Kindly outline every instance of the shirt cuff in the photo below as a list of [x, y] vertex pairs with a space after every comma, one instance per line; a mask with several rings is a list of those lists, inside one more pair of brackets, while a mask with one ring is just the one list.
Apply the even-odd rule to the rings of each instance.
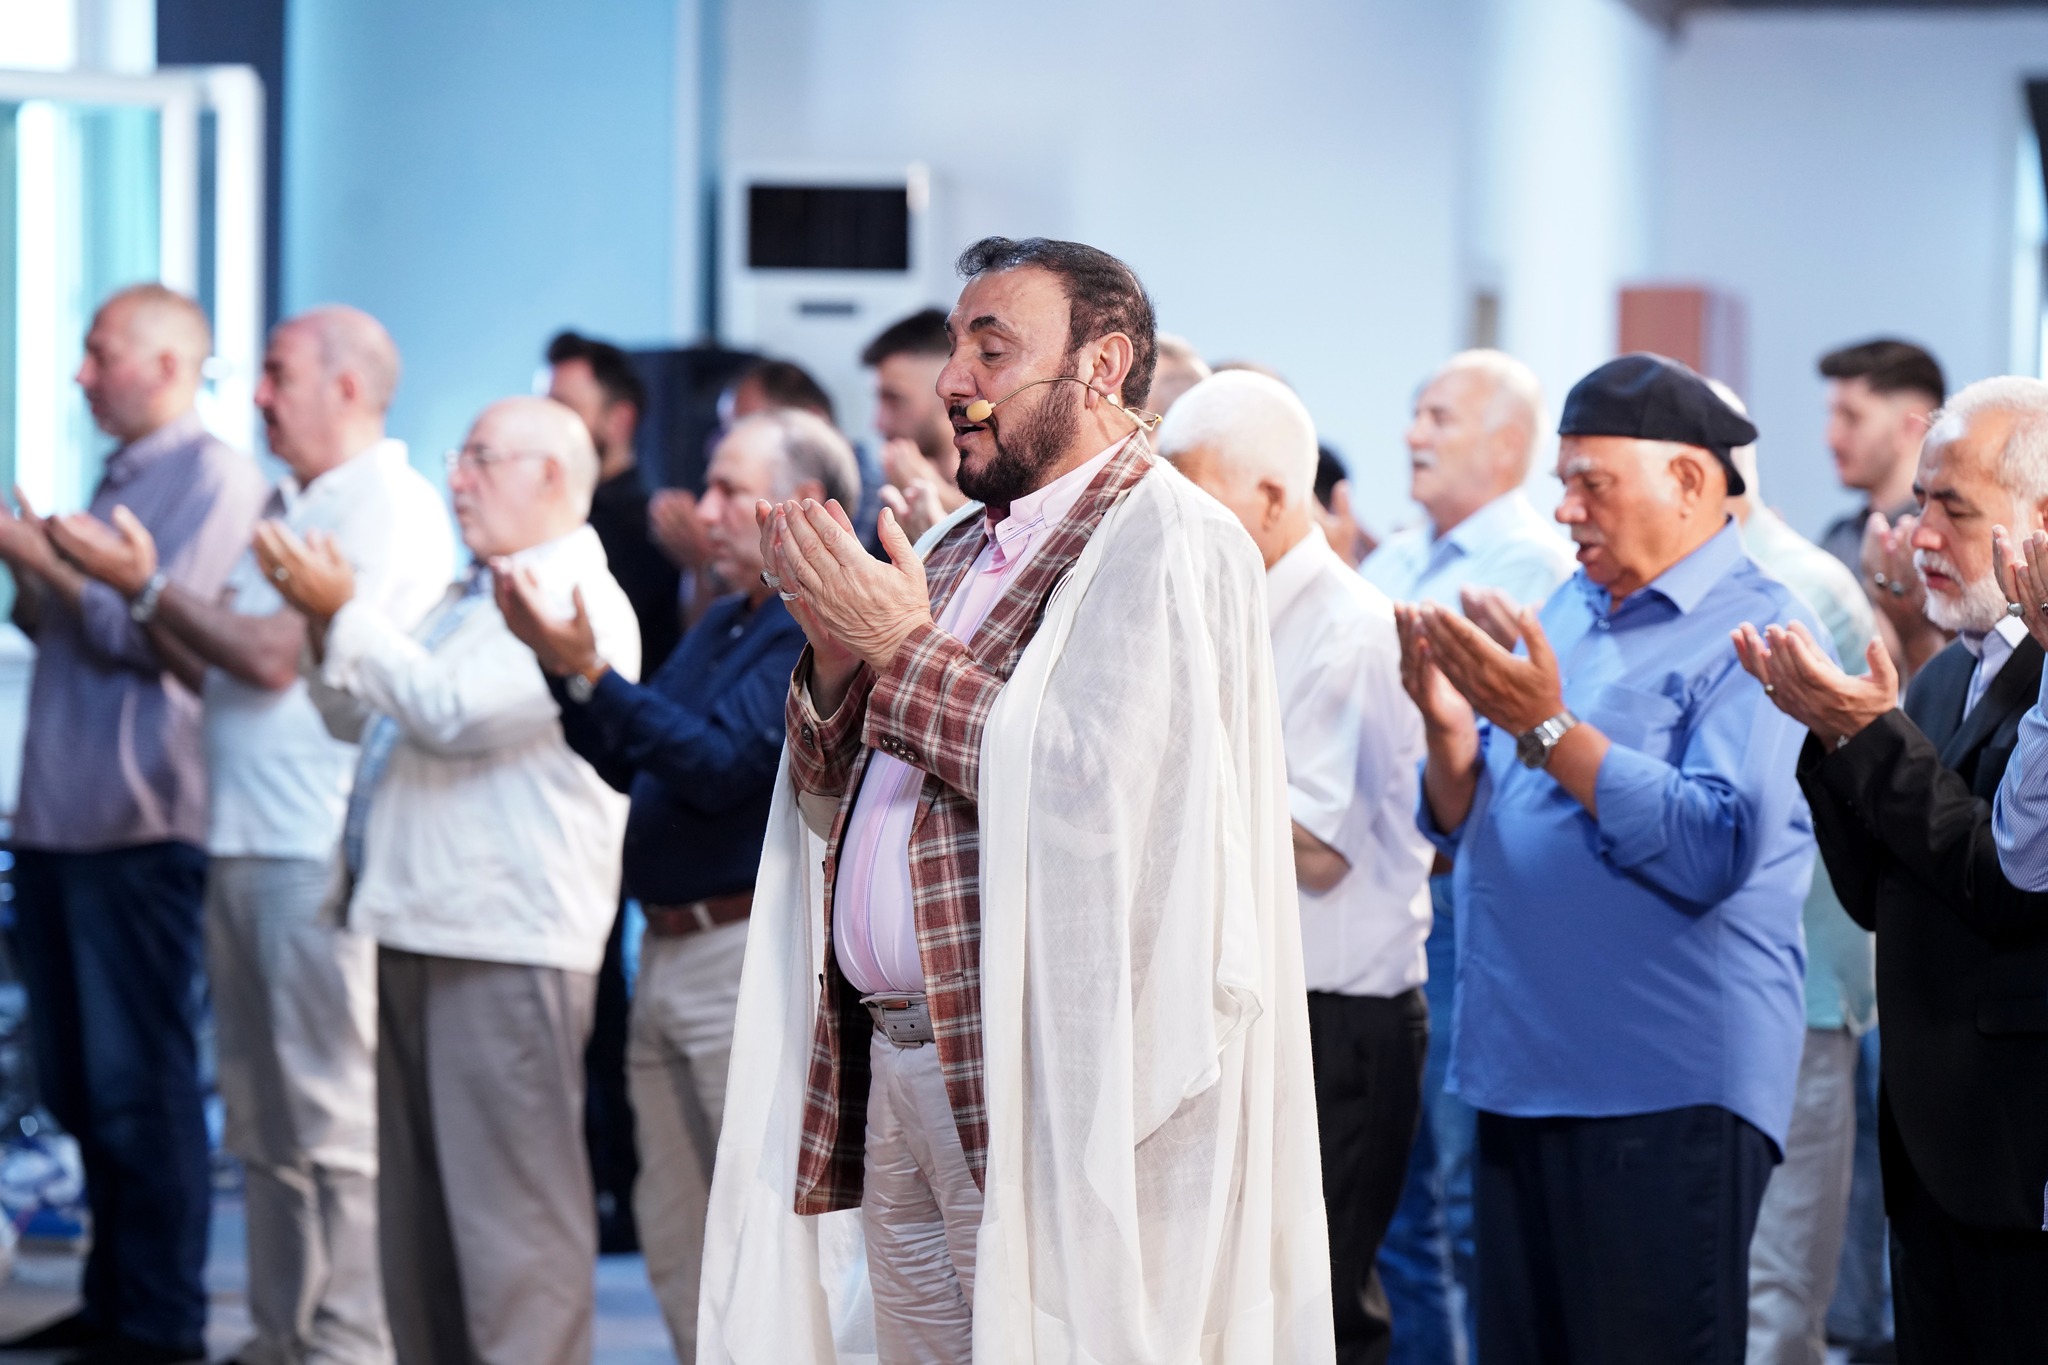
[[[1462, 840], [1462, 830], [1470, 821], [1470, 817], [1454, 829], [1447, 831], [1439, 827], [1430, 806], [1426, 789], [1419, 781], [1415, 824], [1418, 830], [1437, 850], [1448, 858], [1455, 858]], [[1487, 779], [1484, 767], [1484, 749], [1482, 743], [1479, 782], [1483, 784]], [[1427, 759], [1417, 764], [1418, 777], [1424, 777], [1426, 773]], [[1474, 801], [1475, 807], [1478, 799], [1478, 791], [1475, 787]]]
[[118, 657], [128, 652], [126, 646], [135, 627], [129, 612], [129, 602], [112, 588], [95, 580], [86, 580], [81, 589], [79, 612], [84, 633], [105, 656]]
[[1673, 770], [1670, 764], [1619, 744], [1610, 744], [1596, 777], [1595, 794], [1601, 851], [1616, 866], [1632, 867], [1663, 853], [1669, 838], [1665, 817], [1666, 787]]

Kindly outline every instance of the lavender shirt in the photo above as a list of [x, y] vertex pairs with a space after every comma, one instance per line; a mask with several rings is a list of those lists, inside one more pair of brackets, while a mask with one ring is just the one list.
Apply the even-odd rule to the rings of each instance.
[[[208, 822], [199, 699], [166, 673], [143, 629], [130, 620], [127, 601], [103, 584], [89, 582], [76, 615], [54, 598], [45, 604], [38, 630], [14, 842], [17, 847], [68, 852], [99, 851], [173, 840], [203, 845]], [[267, 489], [254, 461], [209, 435], [190, 413], [111, 454], [89, 510], [106, 520], [116, 505], [126, 505], [154, 535], [162, 569], [181, 587], [207, 600], [218, 598], [230, 569], [247, 546]]]

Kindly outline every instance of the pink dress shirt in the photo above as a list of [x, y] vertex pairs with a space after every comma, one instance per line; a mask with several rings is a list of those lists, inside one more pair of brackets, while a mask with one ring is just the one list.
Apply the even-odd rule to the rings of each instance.
[[[917, 942], [908, 849], [926, 773], [878, 750], [870, 756], [861, 788], [846, 823], [834, 899], [834, 943], [841, 972], [862, 995], [886, 992], [923, 993], [925, 986]], [[1006, 519], [985, 518], [985, 544], [965, 579], [942, 610], [935, 625], [964, 642], [969, 641], [1050, 531], [1061, 523], [1121, 445], [1121, 441], [1047, 485], [1014, 501]]]

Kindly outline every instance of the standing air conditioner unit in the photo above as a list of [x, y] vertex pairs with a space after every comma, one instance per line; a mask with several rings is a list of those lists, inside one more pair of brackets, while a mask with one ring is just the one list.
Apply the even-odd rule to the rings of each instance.
[[739, 167], [727, 177], [723, 197], [720, 335], [724, 344], [794, 361], [810, 372], [832, 396], [842, 430], [858, 441], [872, 431], [872, 382], [858, 360], [860, 351], [884, 326], [925, 306], [950, 304], [940, 263], [932, 261], [929, 175], [922, 163], [888, 169], [759, 164]]

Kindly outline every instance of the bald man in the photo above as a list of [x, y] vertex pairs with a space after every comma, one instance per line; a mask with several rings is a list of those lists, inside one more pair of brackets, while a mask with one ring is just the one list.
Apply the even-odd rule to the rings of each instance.
[[[202, 696], [211, 791], [206, 937], [228, 1146], [244, 1165], [250, 1266], [249, 1303], [258, 1338], [240, 1354], [246, 1365], [377, 1362], [390, 1356], [377, 1269], [375, 1202], [375, 947], [325, 913], [357, 750], [328, 733], [300, 675], [306, 625], [245, 552], [222, 591], [211, 596], [166, 575], [145, 630], [186, 686]], [[279, 324], [270, 337], [256, 398], [272, 451], [291, 472], [272, 492], [267, 512], [303, 535], [315, 530], [332, 537], [359, 574], [358, 594], [391, 620], [414, 625], [436, 604], [454, 574], [453, 542], [441, 497], [383, 428], [399, 372], [399, 354], [382, 325], [358, 309], [325, 306]], [[119, 592], [136, 595], [156, 572], [155, 540], [140, 522], [118, 516], [113, 527], [84, 516], [53, 522], [51, 535], [77, 565]]]
[[91, 505], [91, 516], [146, 527], [160, 561], [131, 591], [110, 589], [61, 559], [41, 519], [23, 502], [19, 515], [0, 510], [0, 552], [18, 586], [15, 619], [37, 644], [15, 836], [17, 904], [15, 948], [31, 1004], [39, 1079], [46, 1104], [81, 1145], [95, 1227], [80, 1311], [15, 1344], [88, 1351], [86, 1358], [142, 1362], [193, 1358], [201, 1349], [206, 1303], [202, 1279], [210, 1195], [208, 1149], [198, 1078], [197, 1041], [206, 794], [198, 698], [178, 682], [148, 625], [171, 577], [212, 598], [245, 546], [265, 489], [254, 463], [207, 434], [193, 408], [211, 332], [197, 303], [156, 284], [116, 293], [96, 313], [77, 375], [98, 425], [117, 441]]
[[508, 628], [498, 603], [515, 579], [547, 615], [576, 619], [615, 673], [638, 680], [641, 634], [630, 602], [612, 577], [587, 515], [599, 468], [589, 431], [572, 410], [549, 398], [521, 397], [492, 404], [449, 458], [449, 485], [463, 540], [477, 562], [416, 630], [377, 607], [334, 540], [269, 521], [257, 530], [257, 557], [286, 600], [304, 616], [321, 666], [314, 692], [336, 734], [360, 740], [361, 755], [342, 832], [344, 863], [353, 883], [348, 922], [378, 942], [379, 1218], [385, 1300], [400, 1365], [486, 1360], [494, 1365], [562, 1365], [591, 1358], [596, 1212], [582, 1129], [585, 1048], [606, 939], [615, 913], [628, 802], [567, 746], [555, 697], [535, 656]]
[[1230, 370], [1192, 386], [1175, 404], [1158, 434], [1160, 453], [1237, 515], [1263, 557], [1285, 749], [1331, 1257], [1338, 1361], [1382, 1362], [1391, 1346], [1391, 1319], [1374, 1260], [1402, 1189], [1419, 1113], [1430, 1017], [1422, 989], [1432, 911], [1427, 881], [1432, 852], [1413, 820], [1424, 748], [1420, 715], [1403, 690], [1393, 604], [1335, 553], [1314, 517], [1318, 447], [1310, 415], [1288, 386], [1259, 373]]

